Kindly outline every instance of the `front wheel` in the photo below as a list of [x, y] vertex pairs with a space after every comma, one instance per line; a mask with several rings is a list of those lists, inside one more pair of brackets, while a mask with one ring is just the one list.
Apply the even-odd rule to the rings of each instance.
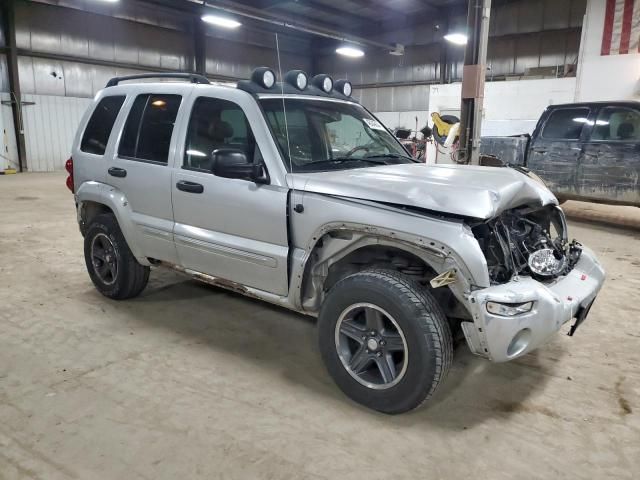
[[328, 371], [336, 383], [351, 399], [368, 407], [386, 413], [401, 413], [416, 408], [429, 398], [446, 375], [452, 360], [452, 338], [446, 317], [434, 298], [425, 287], [398, 272], [385, 270], [370, 270], [351, 275], [338, 282], [329, 292], [322, 306], [318, 321], [320, 350]]
[[144, 266], [137, 262], [125, 240], [114, 214], [101, 214], [96, 217], [88, 227], [84, 240], [84, 250], [86, 266], [91, 279], [98, 291], [109, 298], [121, 300], [131, 298], [140, 294], [147, 284], [150, 270], [148, 266]]

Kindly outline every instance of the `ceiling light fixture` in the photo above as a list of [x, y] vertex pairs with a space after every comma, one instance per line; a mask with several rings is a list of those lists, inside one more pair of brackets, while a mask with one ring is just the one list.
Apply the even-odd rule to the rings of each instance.
[[336, 49], [336, 53], [340, 54], [341, 55], [353, 58], [356, 58], [364, 56], [364, 51], [358, 48], [354, 47], [344, 46], [345, 47], [340, 47]]
[[467, 35], [460, 33], [451, 33], [444, 36], [444, 39], [448, 41], [457, 45], [466, 45], [468, 39]]
[[237, 28], [243, 24], [231, 18], [214, 15], [202, 15], [201, 20], [207, 23], [217, 26], [229, 29], [233, 29]]

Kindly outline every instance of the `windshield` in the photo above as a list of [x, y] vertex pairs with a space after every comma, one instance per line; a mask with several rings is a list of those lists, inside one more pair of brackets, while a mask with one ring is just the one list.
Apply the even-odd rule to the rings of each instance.
[[[410, 163], [414, 161], [392, 135], [360, 105], [331, 101], [307, 99], [285, 99], [285, 105], [287, 122], [285, 127], [285, 118], [282, 98], [261, 99], [262, 106], [269, 124], [285, 160], [286, 169], [297, 172], [321, 171], [352, 168], [361, 168], [387, 164]], [[287, 132], [289, 137], [289, 144], [287, 144]]]

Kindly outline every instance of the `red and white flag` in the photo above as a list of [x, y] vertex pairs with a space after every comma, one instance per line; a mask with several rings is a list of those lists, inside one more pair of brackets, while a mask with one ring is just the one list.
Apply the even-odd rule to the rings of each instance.
[[606, 0], [606, 5], [602, 43], [601, 51], [601, 55], [606, 55], [635, 53], [639, 52], [640, 42], [640, 0]]

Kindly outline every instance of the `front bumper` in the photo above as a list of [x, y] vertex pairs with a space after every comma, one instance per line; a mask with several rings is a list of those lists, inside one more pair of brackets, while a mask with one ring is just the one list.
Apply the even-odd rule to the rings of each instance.
[[[567, 322], [576, 317], [579, 311], [590, 306], [604, 283], [605, 273], [592, 251], [584, 247], [581, 257], [570, 273], [549, 284], [543, 284], [529, 277], [520, 277], [505, 284], [490, 287], [472, 292], [469, 298], [468, 306], [473, 317], [473, 322], [463, 322], [462, 326], [468, 345], [473, 352], [496, 362], [508, 361], [528, 353], [542, 344]], [[503, 303], [517, 303], [533, 301], [534, 305], [530, 312], [512, 317], [499, 316], [489, 313], [486, 308], [487, 301]]]

